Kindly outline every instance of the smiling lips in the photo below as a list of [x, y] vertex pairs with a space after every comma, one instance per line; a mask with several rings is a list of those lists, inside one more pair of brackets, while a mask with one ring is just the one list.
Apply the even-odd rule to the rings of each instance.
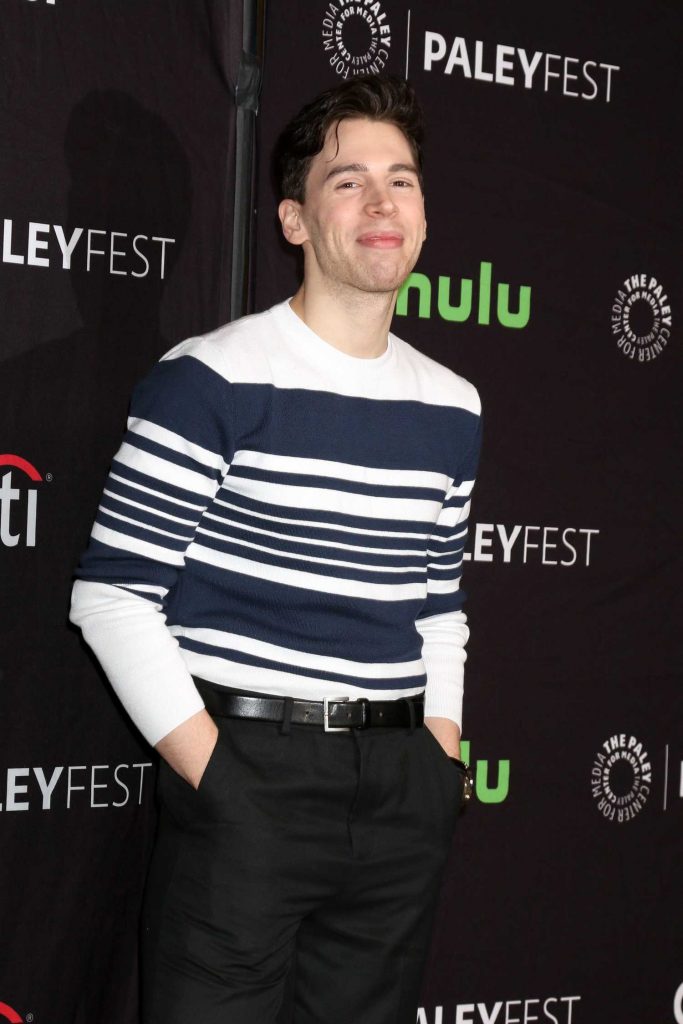
[[403, 242], [403, 236], [394, 232], [369, 232], [358, 237], [358, 243], [368, 248], [381, 249], [394, 249], [400, 247]]

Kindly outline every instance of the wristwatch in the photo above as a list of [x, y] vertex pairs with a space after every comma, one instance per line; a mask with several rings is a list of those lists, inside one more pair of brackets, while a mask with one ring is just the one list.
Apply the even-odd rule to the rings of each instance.
[[467, 763], [459, 759], [449, 755], [449, 758], [463, 774], [463, 786], [461, 804], [461, 808], [472, 799], [474, 789], [474, 781], [472, 769]]

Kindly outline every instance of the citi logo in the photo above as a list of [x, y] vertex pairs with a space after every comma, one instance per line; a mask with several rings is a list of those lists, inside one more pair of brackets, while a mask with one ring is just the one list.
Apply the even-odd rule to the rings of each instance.
[[462, 740], [461, 745], [461, 756], [463, 760], [472, 766], [474, 777], [474, 791], [477, 798], [482, 803], [494, 804], [503, 803], [509, 794], [510, 772], [510, 761], [506, 759], [498, 760], [495, 782], [489, 772], [489, 759], [478, 760], [474, 763], [470, 761], [470, 744], [469, 740]]
[[[447, 322], [464, 323], [471, 318], [474, 306], [474, 279], [462, 277], [456, 284], [449, 276], [439, 276], [437, 286], [437, 310], [440, 317]], [[531, 286], [519, 285], [516, 306], [511, 309], [509, 284], [502, 282], [496, 285], [496, 296], [495, 313], [499, 324], [507, 328], [522, 329], [529, 323], [531, 308]], [[399, 290], [396, 308], [396, 315], [407, 316], [411, 291], [417, 291], [417, 303], [418, 317], [429, 319], [432, 315], [432, 281], [423, 273], [411, 273]], [[491, 315], [493, 266], [490, 262], [481, 261], [476, 291], [476, 322], [481, 325], [491, 325]]]
[[[21, 489], [13, 485], [13, 473], [16, 469], [34, 482], [41, 482], [42, 478], [39, 472], [31, 463], [19, 456], [10, 454], [0, 454], [0, 543], [7, 547], [16, 547], [22, 539], [25, 547], [36, 547], [37, 513], [37, 488]], [[9, 467], [8, 471], [3, 472], [1, 467]]]
[[7, 1021], [11, 1022], [11, 1024], [24, 1024], [24, 1019], [11, 1007], [4, 1002], [0, 1002], [0, 1018]]

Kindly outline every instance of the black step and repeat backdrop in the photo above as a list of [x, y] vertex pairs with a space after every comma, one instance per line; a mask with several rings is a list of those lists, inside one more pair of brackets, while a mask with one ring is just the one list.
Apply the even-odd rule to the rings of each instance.
[[[681, 343], [680, 66], [683, 14], [678, 3], [638, 1], [612, 5], [383, 0], [270, 0], [259, 130], [254, 310], [295, 291], [298, 262], [279, 239], [268, 159], [277, 131], [302, 102], [334, 81], [376, 69], [409, 75], [427, 113], [427, 246], [399, 301], [394, 331], [478, 385], [485, 409], [485, 442], [465, 571], [471, 629], [465, 703], [465, 753], [476, 769], [476, 798], [458, 824], [417, 1019], [425, 1024], [683, 1024], [683, 744], [681, 682]], [[54, 1024], [137, 1024], [137, 914], [154, 822], [154, 757], [128, 724], [66, 615], [73, 567], [84, 545], [111, 455], [121, 437], [131, 385], [171, 344], [228, 319], [235, 145], [234, 87], [242, 44], [241, 3], [215, 0], [4, 0], [0, 22], [0, 191], [3, 222], [0, 309], [0, 1020]]]
[[136, 932], [141, 889], [154, 821], [153, 754], [130, 728], [67, 616], [72, 572], [88, 536], [111, 456], [120, 443], [132, 385], [173, 343], [228, 319], [235, 136], [234, 87], [242, 45], [242, 4], [220, 0], [4, 0], [0, 17], [0, 216], [3, 228], [0, 276], [0, 763], [0, 1018], [47, 1024], [131, 1024], [137, 1020]]
[[429, 236], [418, 265], [399, 300], [393, 331], [477, 384], [484, 407], [484, 449], [475, 497], [465, 579], [471, 630], [464, 713], [465, 749], [476, 771], [476, 799], [459, 823], [418, 1018], [419, 1024], [658, 1024], [683, 1023], [683, 710], [681, 665], [682, 422], [681, 140], [680, 129], [683, 11], [678, 3], [632, 2], [615, 5], [391, 0], [303, 0], [270, 4], [262, 109], [256, 307], [261, 309], [296, 290], [298, 262], [277, 240], [273, 192], [266, 159], [279, 127], [306, 99], [333, 82], [373, 69], [409, 75], [427, 114], [426, 195]]

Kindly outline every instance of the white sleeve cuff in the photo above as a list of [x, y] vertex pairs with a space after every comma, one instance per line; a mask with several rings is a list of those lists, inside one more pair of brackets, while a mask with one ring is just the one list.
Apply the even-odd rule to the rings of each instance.
[[416, 628], [423, 638], [422, 656], [427, 677], [424, 716], [441, 717], [452, 720], [462, 729], [462, 712], [464, 680], [465, 645], [469, 636], [466, 616], [461, 610], [439, 614], [416, 620]]
[[73, 587], [70, 620], [81, 628], [85, 640], [93, 650], [124, 707], [147, 741], [154, 746], [173, 729], [205, 707], [181, 654], [177, 641], [169, 632], [160, 606], [151, 601], [129, 593], [114, 585], [78, 580]]

